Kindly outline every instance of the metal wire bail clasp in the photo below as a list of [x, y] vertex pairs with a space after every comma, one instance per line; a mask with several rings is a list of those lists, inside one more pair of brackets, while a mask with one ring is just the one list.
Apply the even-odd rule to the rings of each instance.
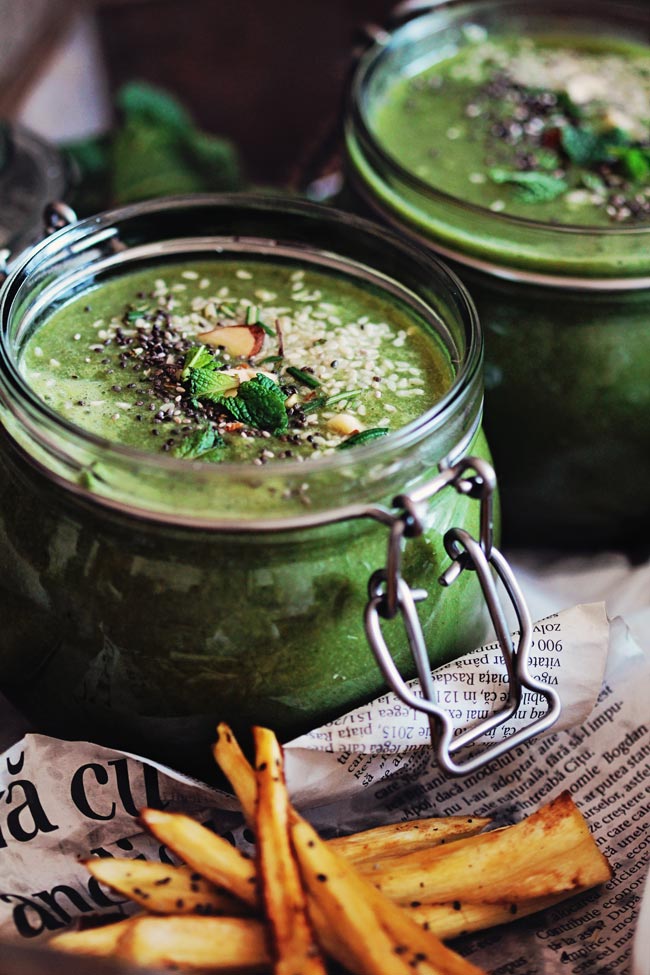
[[[470, 773], [553, 725], [560, 713], [560, 702], [556, 692], [533, 678], [528, 671], [528, 658], [532, 640], [532, 621], [522, 593], [506, 560], [494, 545], [493, 502], [496, 479], [491, 465], [479, 458], [464, 458], [409, 494], [397, 497], [393, 503], [402, 510], [391, 522], [386, 565], [371, 576], [365, 615], [366, 634], [385, 680], [393, 692], [410, 707], [427, 715], [431, 731], [431, 739], [438, 763], [451, 775]], [[449, 587], [466, 571], [476, 572], [506, 671], [508, 688], [506, 700], [498, 711], [465, 729], [456, 729], [448, 713], [437, 704], [437, 688], [417, 610], [417, 603], [427, 598], [426, 591], [411, 588], [401, 575], [401, 558], [405, 541], [424, 532], [423, 505], [447, 487], [480, 501], [480, 531], [478, 540], [464, 529], [452, 528], [444, 535], [444, 546], [452, 561], [439, 578], [441, 586]], [[519, 708], [524, 688], [541, 696], [547, 703], [546, 712], [504, 740], [498, 741], [463, 761], [456, 761], [453, 755], [511, 719]], [[402, 619], [420, 687], [409, 686], [401, 675], [383, 636], [381, 620], [395, 618], [399, 613]], [[519, 629], [518, 635], [512, 638], [497, 585], [499, 580], [515, 612]]]

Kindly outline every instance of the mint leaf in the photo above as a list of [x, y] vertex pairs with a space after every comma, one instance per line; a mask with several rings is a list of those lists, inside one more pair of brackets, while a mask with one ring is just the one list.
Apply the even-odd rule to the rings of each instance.
[[205, 461], [219, 461], [221, 457], [220, 451], [225, 445], [223, 438], [210, 427], [206, 426], [199, 429], [184, 439], [176, 448], [174, 452], [176, 457], [193, 460], [198, 459]]
[[580, 166], [592, 167], [602, 163], [617, 163], [625, 176], [634, 182], [645, 182], [650, 176], [650, 151], [646, 148], [634, 144], [623, 130], [616, 128], [603, 132], [597, 132], [587, 127], [566, 126], [562, 131], [561, 139], [562, 147], [571, 161]]
[[285, 403], [285, 396], [279, 385], [262, 373], [257, 373], [256, 377], [240, 385], [237, 396], [224, 399], [222, 404], [235, 419], [254, 427], [278, 435], [285, 432], [288, 427], [288, 419]]
[[185, 380], [189, 378], [191, 369], [198, 369], [209, 368], [216, 369], [218, 364], [212, 354], [205, 345], [196, 346], [189, 350], [185, 357], [182, 373], [182, 379]]
[[565, 116], [576, 119], [580, 119], [584, 114], [583, 109], [573, 101], [567, 91], [559, 91], [556, 94], [558, 108], [563, 112]]
[[218, 371], [213, 364], [205, 367], [189, 369], [189, 391], [192, 399], [207, 399], [219, 403], [226, 393], [237, 388], [237, 379], [225, 372]]
[[603, 161], [604, 144], [600, 135], [587, 128], [580, 128], [572, 126], [563, 126], [561, 133], [561, 145], [568, 158], [578, 166], [590, 166]]
[[617, 147], [612, 150], [615, 157], [620, 163], [625, 174], [630, 179], [637, 182], [645, 182], [650, 174], [650, 155], [648, 151], [638, 147], [620, 148]]
[[513, 184], [519, 188], [521, 198], [526, 202], [535, 203], [550, 201], [568, 190], [568, 183], [564, 180], [548, 174], [537, 171], [529, 171], [525, 172], [495, 168], [489, 171], [489, 175], [493, 182], [500, 184]]
[[571, 161], [580, 166], [591, 167], [600, 163], [611, 161], [616, 157], [617, 149], [630, 147], [631, 143], [628, 135], [620, 129], [614, 128], [604, 132], [598, 132], [587, 126], [573, 126], [569, 125], [563, 127], [561, 133], [561, 146], [565, 153]]

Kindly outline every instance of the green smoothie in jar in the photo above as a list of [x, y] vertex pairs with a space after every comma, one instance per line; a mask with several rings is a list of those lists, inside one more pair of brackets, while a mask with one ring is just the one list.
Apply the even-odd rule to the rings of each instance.
[[[2, 293], [0, 359], [0, 555], [4, 633], [0, 653], [0, 687], [44, 730], [67, 737], [82, 736], [145, 753], [206, 775], [215, 722], [224, 718], [240, 728], [263, 722], [289, 737], [371, 698], [386, 687], [363, 630], [370, 576], [385, 566], [395, 497], [422, 487], [465, 455], [489, 456], [481, 430], [481, 347], [477, 319], [460, 283], [440, 263], [374, 226], [324, 209], [286, 201], [199, 197], [142, 204], [70, 226], [41, 245], [14, 270]], [[452, 526], [479, 533], [479, 504], [450, 486], [421, 507], [424, 532], [404, 542], [402, 573], [409, 585], [429, 591], [419, 610], [433, 662], [448, 659], [479, 642], [485, 625], [476, 574], [465, 571], [447, 591], [437, 581], [450, 562], [443, 539]], [[386, 637], [403, 674], [414, 668], [400, 616], [386, 624]]]
[[[648, 314], [650, 206], [650, 15], [645, 5], [611, 3], [532, 6], [513, 0], [445, 5], [396, 29], [387, 42], [366, 54], [356, 75], [347, 122], [347, 149], [351, 182], [372, 210], [453, 260], [475, 298], [486, 332], [486, 420], [501, 478], [509, 539], [545, 544], [601, 545], [632, 542], [650, 521], [650, 502], [641, 485], [650, 470], [650, 406]], [[621, 463], [641, 471], [638, 481], [620, 477]]]

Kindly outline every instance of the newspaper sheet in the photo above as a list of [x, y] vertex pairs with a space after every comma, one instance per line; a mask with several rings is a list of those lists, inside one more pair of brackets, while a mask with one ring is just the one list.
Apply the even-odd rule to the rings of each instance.
[[[491, 814], [499, 824], [516, 821], [569, 788], [615, 870], [612, 882], [540, 915], [457, 941], [456, 947], [495, 975], [544, 975], [555, 972], [620, 975], [627, 971], [650, 848], [650, 716], [647, 705], [650, 662], [619, 619], [608, 628], [602, 605], [590, 605], [551, 617], [537, 627], [532, 672], [555, 678], [563, 701], [563, 729], [519, 747], [477, 772], [458, 779], [447, 779], [434, 763], [421, 720], [388, 695], [286, 746], [288, 783], [296, 802], [326, 836], [428, 814]], [[248, 839], [232, 797], [136, 757], [86, 743], [65, 743], [39, 735], [27, 735], [0, 755], [0, 938], [8, 942], [40, 943], [86, 915], [124, 916], [134, 909], [91, 879], [78, 861], [89, 856], [168, 857], [167, 851], [140, 830], [135, 817], [144, 805], [184, 810], [244, 846]], [[499, 674], [490, 647], [469, 654], [453, 680], [443, 681], [443, 690], [457, 696], [448, 702], [461, 724], [496, 705], [486, 694], [498, 682], [478, 676]], [[529, 718], [538, 703], [532, 698], [524, 703]], [[610, 648], [603, 678], [609, 628]]]

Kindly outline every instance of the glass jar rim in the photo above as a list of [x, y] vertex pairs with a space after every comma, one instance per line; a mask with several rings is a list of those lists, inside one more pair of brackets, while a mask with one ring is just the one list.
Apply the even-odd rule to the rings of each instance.
[[[460, 20], [475, 12], [515, 5], [525, 8], [528, 16], [534, 18], [538, 12], [529, 9], [526, 0], [442, 0], [423, 12], [418, 10], [412, 18], [386, 33], [382, 32], [360, 58], [350, 84], [347, 112], [348, 122], [364, 151], [386, 168], [393, 178], [424, 201], [436, 205], [450, 205], [459, 208], [468, 221], [479, 218], [494, 229], [495, 237], [506, 239], [518, 231], [538, 237], [551, 234], [570, 247], [572, 242], [586, 238], [609, 246], [614, 242], [624, 242], [633, 246], [635, 242], [645, 241], [650, 233], [650, 222], [640, 226], [599, 226], [543, 221], [492, 210], [487, 206], [471, 202], [431, 184], [403, 165], [384, 145], [374, 130], [365, 110], [365, 94], [372, 76], [386, 57], [401, 47], [435, 34], [437, 28], [448, 23], [449, 14]], [[505, 269], [501, 276], [529, 278], [537, 277], [539, 283], [552, 284], [555, 277], [560, 281], [566, 276], [560, 273], [526, 275], [518, 265], [499, 260], [497, 246], [494, 257], [476, 258], [463, 250], [447, 246], [439, 249], [444, 257], [497, 273], [499, 268]], [[615, 5], [618, 18], [626, 8], [639, 15], [650, 31], [650, 7], [638, 0], [626, 0]], [[611, 0], [590, 0], [581, 4], [580, 0], [572, 5], [571, 14], [576, 14], [582, 6], [593, 17], [594, 13], [614, 13]], [[362, 194], [372, 207], [388, 218], [394, 226], [401, 226], [400, 221], [392, 217], [388, 207], [384, 207], [362, 189]], [[538, 15], [547, 17], [567, 10], [561, 0], [550, 0]], [[632, 287], [647, 288], [649, 280], [647, 276], [633, 276], [629, 278], [619, 275], [622, 289], [624, 281], [638, 281]], [[573, 282], [595, 280], [573, 272]], [[603, 272], [601, 279], [605, 290], [610, 276]], [[417, 240], [427, 239], [423, 233], [416, 234]], [[586, 288], [599, 286], [585, 283]]]
[[[280, 477], [308, 479], [310, 475], [343, 471], [352, 464], [369, 464], [378, 459], [394, 457], [442, 427], [457, 407], [465, 389], [475, 380], [482, 366], [482, 333], [472, 300], [454, 273], [428, 251], [364, 219], [320, 205], [287, 198], [249, 194], [194, 194], [151, 200], [113, 209], [62, 228], [18, 258], [0, 291], [0, 404], [47, 450], [61, 457], [61, 446], [55, 439], [61, 435], [71, 443], [100, 451], [104, 460], [136, 465], [143, 471], [172, 476], [193, 470], [216, 483], [226, 477], [251, 479], [262, 485]], [[447, 393], [419, 417], [386, 436], [351, 450], [314, 458], [303, 464], [291, 459], [258, 467], [239, 461], [209, 465], [140, 450], [94, 434], [60, 416], [35, 394], [19, 369], [17, 358], [9, 347], [8, 329], [12, 305], [18, 293], [41, 263], [56, 260], [57, 255], [74, 252], [80, 254], [133, 218], [188, 209], [208, 208], [215, 211], [242, 210], [263, 222], [264, 217], [275, 214], [328, 223], [332, 228], [358, 235], [371, 235], [390, 252], [397, 252], [419, 267], [453, 298], [460, 312], [467, 340], [466, 354]], [[66, 484], [77, 493], [109, 505], [110, 501], [84, 486]], [[332, 252], [327, 256], [345, 272], [346, 256]], [[158, 520], [160, 514], [148, 509], [137, 513]], [[236, 238], [245, 246], [252, 240], [245, 236]], [[40, 465], [44, 472], [57, 480], [56, 474]], [[213, 521], [204, 519], [199, 522], [204, 528]], [[254, 519], [258, 527], [265, 520]], [[222, 239], [235, 240], [230, 234]]]

